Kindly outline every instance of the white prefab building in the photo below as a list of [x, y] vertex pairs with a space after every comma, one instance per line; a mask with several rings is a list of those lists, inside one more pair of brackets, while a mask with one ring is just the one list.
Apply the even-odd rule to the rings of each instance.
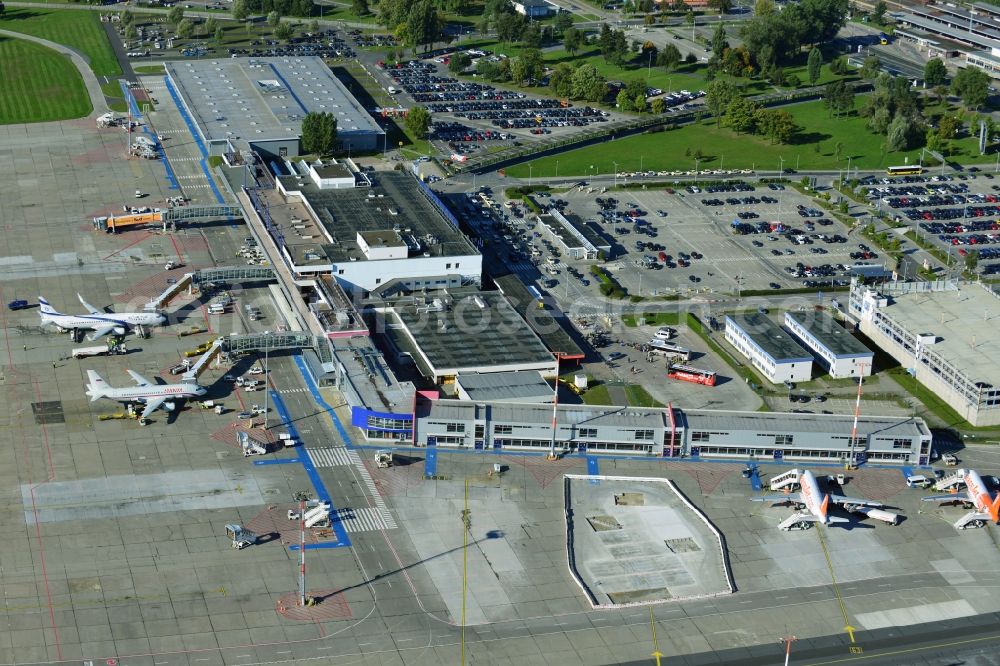
[[872, 370], [873, 353], [829, 315], [821, 311], [804, 311], [800, 312], [785, 312], [785, 327], [799, 341], [814, 354], [818, 363], [828, 369], [830, 376], [834, 378], [869, 376]]
[[812, 355], [794, 340], [790, 334], [762, 314], [748, 314], [748, 315], [726, 316], [725, 339], [756, 368], [765, 378], [774, 383], [809, 381], [812, 376]]

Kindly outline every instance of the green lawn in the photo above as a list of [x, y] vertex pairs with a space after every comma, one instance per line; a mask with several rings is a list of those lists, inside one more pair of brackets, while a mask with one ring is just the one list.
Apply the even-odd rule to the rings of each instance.
[[600, 384], [590, 388], [582, 395], [582, 399], [585, 404], [592, 405], [611, 405], [611, 399], [606, 385]]
[[93, 109], [81, 75], [69, 58], [40, 45], [22, 40], [0, 37], [0, 97], [0, 124], [37, 122], [70, 119], [86, 116]]
[[[878, 169], [889, 165], [917, 162], [921, 151], [880, 154], [884, 138], [867, 131], [864, 119], [856, 116], [831, 119], [819, 101], [783, 107], [795, 117], [799, 129], [791, 145], [776, 145], [761, 137], [737, 134], [727, 128], [717, 128], [713, 119], [671, 130], [614, 140], [507, 168], [506, 175], [514, 177], [528, 177], [530, 164], [533, 177], [551, 177], [556, 175], [557, 161], [559, 174], [582, 176], [613, 173], [616, 161], [618, 171], [652, 170], [689, 170], [695, 168], [695, 152], [700, 150], [704, 156], [698, 163], [698, 169], [754, 168], [758, 170], [776, 170], [781, 166], [786, 168], [835, 170], [846, 167], [851, 156], [851, 166], [863, 169]], [[835, 157], [834, 147], [839, 142], [843, 144], [840, 160]], [[986, 155], [981, 161], [995, 160], [995, 155]]]
[[637, 317], [645, 320], [645, 325], [656, 326], [661, 326], [670, 325], [675, 326], [680, 324], [680, 314], [676, 312], [651, 312], [638, 315], [627, 314], [622, 316], [622, 321], [626, 326], [633, 327], [639, 325]]
[[61, 11], [30, 8], [9, 8], [4, 17], [0, 19], [0, 28], [32, 35], [74, 48], [88, 58], [93, 72], [99, 76], [119, 76], [121, 72], [101, 23], [97, 12], [66, 10]]
[[636, 384], [629, 384], [624, 387], [626, 396], [629, 406], [646, 407], [663, 407], [664, 405], [653, 398], [643, 386]]

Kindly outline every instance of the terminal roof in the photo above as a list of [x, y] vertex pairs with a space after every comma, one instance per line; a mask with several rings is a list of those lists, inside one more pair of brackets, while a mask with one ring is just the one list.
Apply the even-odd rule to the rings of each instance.
[[812, 310], [798, 312], [787, 312], [787, 316], [793, 319], [813, 336], [822, 343], [822, 345], [836, 356], [842, 356], [851, 357], [863, 355], [870, 356], [874, 353], [870, 350], [835, 320], [825, 312]]

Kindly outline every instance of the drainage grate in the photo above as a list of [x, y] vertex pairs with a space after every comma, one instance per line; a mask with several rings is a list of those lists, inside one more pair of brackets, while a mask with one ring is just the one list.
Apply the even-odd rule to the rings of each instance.
[[65, 423], [63, 408], [61, 401], [48, 401], [32, 403], [32, 410], [37, 424], [50, 424]]

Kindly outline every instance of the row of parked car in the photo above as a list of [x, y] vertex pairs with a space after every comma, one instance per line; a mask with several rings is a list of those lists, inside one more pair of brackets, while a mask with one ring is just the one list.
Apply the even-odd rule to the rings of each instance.
[[434, 121], [431, 127], [431, 137], [450, 142], [477, 142], [510, 140], [517, 137], [508, 133], [495, 130], [472, 128], [457, 122]]

